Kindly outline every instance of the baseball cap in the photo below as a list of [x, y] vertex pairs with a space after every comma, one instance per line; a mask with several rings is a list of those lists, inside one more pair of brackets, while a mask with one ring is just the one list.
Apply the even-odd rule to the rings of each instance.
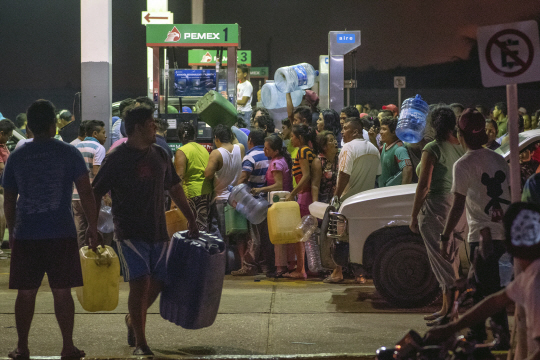
[[384, 110], [389, 110], [393, 112], [394, 114], [398, 114], [398, 109], [396, 105], [392, 104], [387, 104], [389, 105], [383, 105], [382, 108]]
[[527, 114], [527, 110], [523, 107], [520, 107], [518, 110], [518, 112], [520, 112], [524, 114]]
[[6, 119], [5, 118], [0, 111], [0, 120]]
[[187, 106], [183, 106], [182, 109], [182, 113], [191, 113], [193, 112], [191, 108]]
[[458, 126], [460, 131], [468, 145], [475, 146], [480, 146], [486, 144], [488, 140], [488, 137], [485, 131], [485, 124], [486, 122], [484, 116], [479, 112], [476, 109], [468, 108], [461, 115], [458, 121]]

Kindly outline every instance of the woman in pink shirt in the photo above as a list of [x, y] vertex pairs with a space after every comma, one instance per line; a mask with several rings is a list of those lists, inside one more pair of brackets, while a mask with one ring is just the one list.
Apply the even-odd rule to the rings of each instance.
[[[292, 166], [292, 160], [287, 150], [283, 146], [283, 140], [278, 136], [274, 134], [265, 139], [264, 151], [265, 155], [271, 159], [266, 175], [266, 186], [261, 188], [256, 188], [252, 189], [252, 194], [257, 194], [261, 192], [282, 191], [293, 191], [291, 170]], [[291, 269], [295, 268], [294, 259], [294, 255], [295, 251], [294, 244], [275, 244], [274, 249], [275, 253], [276, 277], [282, 277], [287, 271], [287, 261], [288, 253], [291, 260]]]

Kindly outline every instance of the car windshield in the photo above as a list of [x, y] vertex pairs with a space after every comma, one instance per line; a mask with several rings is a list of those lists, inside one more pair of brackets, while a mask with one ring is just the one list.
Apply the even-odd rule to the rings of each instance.
[[[495, 151], [501, 155], [505, 156], [509, 151], [510, 142], [506, 142], [497, 149]], [[520, 133], [519, 135], [518, 133], [519, 139], [519, 144], [521, 145], [529, 136], [522, 133]]]

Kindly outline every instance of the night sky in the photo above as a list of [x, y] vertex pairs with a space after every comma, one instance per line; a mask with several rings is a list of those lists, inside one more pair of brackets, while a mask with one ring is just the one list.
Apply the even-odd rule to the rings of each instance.
[[[474, 43], [478, 26], [534, 19], [540, 17], [540, 0], [455, 0], [449, 1], [400, 0], [206, 0], [205, 23], [238, 23], [242, 28], [242, 48], [252, 50], [252, 66], [270, 66], [272, 74], [278, 67], [307, 61], [317, 67], [319, 55], [327, 53], [328, 30], [361, 30], [362, 44], [358, 51], [357, 62], [358, 70], [383, 70], [398, 67], [413, 67], [446, 62], [467, 58]], [[76, 0], [34, 0], [28, 1], [0, 0], [0, 112], [12, 119], [38, 97], [53, 99], [58, 108], [72, 108], [74, 92], [80, 91], [80, 2]], [[145, 27], [140, 24], [141, 13], [146, 7], [146, 0], [113, 0], [113, 101], [145, 94], [146, 76]], [[169, 10], [175, 13], [175, 23], [191, 23], [190, 0], [169, 0]], [[187, 50], [179, 48], [176, 52], [180, 67], [187, 67]]]

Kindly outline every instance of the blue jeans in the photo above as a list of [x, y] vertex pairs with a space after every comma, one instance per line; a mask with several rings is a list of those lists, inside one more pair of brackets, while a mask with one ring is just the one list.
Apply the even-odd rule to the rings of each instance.
[[246, 124], [247, 127], [250, 128], [250, 123], [251, 115], [252, 111], [247, 111], [243, 112], [238, 112], [238, 113], [243, 119]]

